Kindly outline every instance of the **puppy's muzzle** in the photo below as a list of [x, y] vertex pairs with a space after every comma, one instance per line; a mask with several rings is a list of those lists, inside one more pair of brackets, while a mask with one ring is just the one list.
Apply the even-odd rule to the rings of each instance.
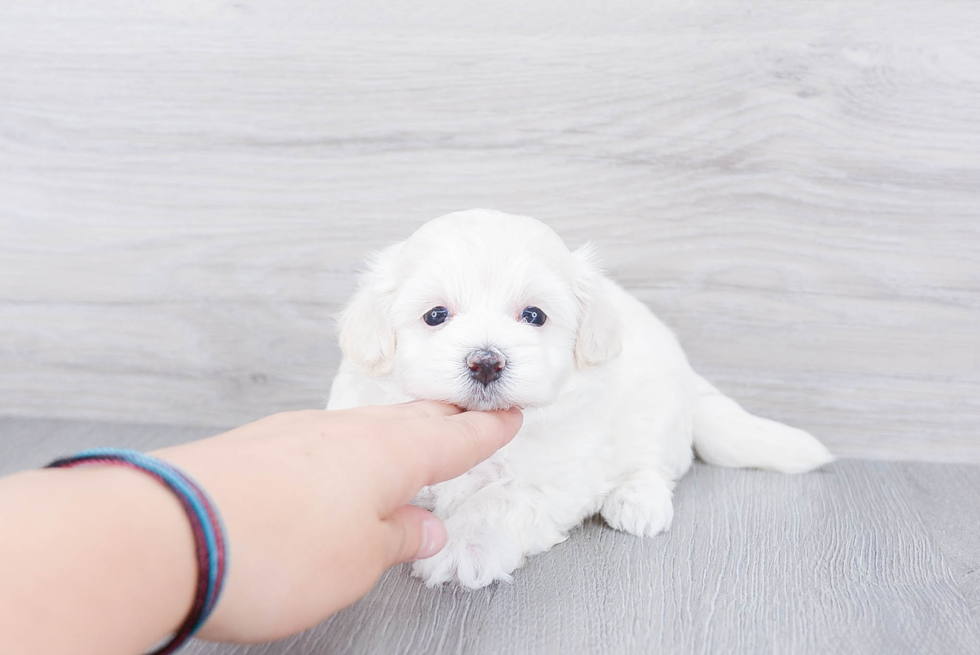
[[470, 377], [485, 386], [498, 379], [506, 363], [502, 354], [495, 350], [483, 349], [485, 350], [474, 350], [466, 357], [466, 364], [470, 373]]

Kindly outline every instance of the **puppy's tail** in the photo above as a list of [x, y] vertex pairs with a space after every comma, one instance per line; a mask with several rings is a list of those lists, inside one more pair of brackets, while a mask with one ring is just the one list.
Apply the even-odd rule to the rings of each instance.
[[718, 466], [765, 469], [787, 473], [806, 472], [833, 461], [834, 457], [820, 442], [807, 432], [778, 422], [750, 414], [734, 401], [724, 395], [704, 379], [697, 377], [698, 398], [694, 422], [694, 443], [697, 453], [705, 461]]

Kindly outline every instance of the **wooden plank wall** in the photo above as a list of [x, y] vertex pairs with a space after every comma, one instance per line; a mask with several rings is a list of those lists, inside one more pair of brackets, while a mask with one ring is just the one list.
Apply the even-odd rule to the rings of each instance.
[[777, 0], [709, 0], [702, 2], [450, 2], [417, 3], [176, 0], [154, 7], [104, 0], [86, 2], [10, 0], [0, 5], [0, 414], [225, 426], [281, 409], [322, 404], [338, 360], [330, 319], [353, 288], [354, 273], [367, 252], [404, 237], [428, 217], [481, 205], [540, 217], [576, 246], [590, 238], [602, 248], [610, 272], [676, 329], [697, 368], [753, 410], [810, 429], [843, 455], [980, 462], [980, 70], [980, 3], [924, 0], [784, 3]]

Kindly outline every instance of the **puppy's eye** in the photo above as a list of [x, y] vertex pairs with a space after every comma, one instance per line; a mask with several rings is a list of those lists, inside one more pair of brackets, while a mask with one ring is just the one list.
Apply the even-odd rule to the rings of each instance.
[[531, 306], [524, 309], [521, 315], [521, 321], [537, 326], [543, 325], [547, 319], [546, 315], [540, 308]]
[[442, 306], [438, 306], [431, 309], [423, 316], [424, 320], [428, 325], [433, 326], [439, 325], [445, 322], [449, 316], [449, 312], [448, 309]]

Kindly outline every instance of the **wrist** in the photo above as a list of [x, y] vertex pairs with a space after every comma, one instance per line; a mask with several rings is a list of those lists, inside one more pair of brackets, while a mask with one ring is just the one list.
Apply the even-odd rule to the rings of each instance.
[[17, 597], [37, 600], [31, 607], [21, 609], [33, 638], [62, 642], [49, 644], [52, 648], [27, 648], [20, 652], [78, 652], [77, 644], [94, 644], [93, 652], [139, 652], [177, 628], [192, 604], [197, 572], [193, 534], [178, 500], [160, 483], [140, 472], [112, 466], [86, 467], [25, 472], [5, 481], [4, 492], [14, 499], [6, 518], [22, 530], [3, 533], [16, 535], [0, 547], [0, 553], [20, 567], [12, 575], [16, 588], [7, 591]]
[[153, 655], [166, 655], [183, 646], [208, 618], [220, 597], [225, 575], [227, 550], [220, 515], [205, 491], [183, 471], [160, 459], [137, 451], [107, 447], [86, 450], [72, 456], [54, 461], [46, 468], [65, 468], [88, 467], [97, 465], [122, 467], [138, 471], [167, 489], [179, 503], [194, 535], [197, 582], [192, 606], [185, 619], [170, 638], [152, 649]]

